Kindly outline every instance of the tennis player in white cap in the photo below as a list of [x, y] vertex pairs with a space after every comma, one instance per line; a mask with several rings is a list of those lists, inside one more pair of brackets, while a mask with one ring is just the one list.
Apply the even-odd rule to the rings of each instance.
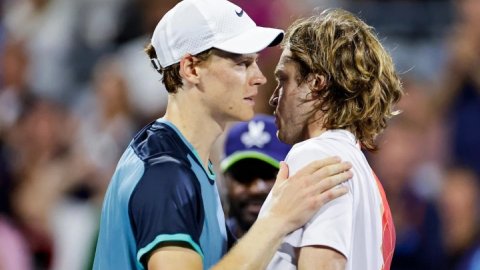
[[334, 187], [351, 177], [350, 164], [339, 162], [339, 158], [330, 158], [312, 163], [288, 179], [288, 167], [282, 164], [273, 189], [272, 203], [263, 218], [258, 220], [244, 237], [229, 251], [235, 241], [226, 226], [209, 155], [213, 143], [230, 121], [249, 120], [254, 116], [254, 100], [259, 86], [265, 83], [266, 79], [257, 65], [258, 52], [269, 46], [277, 45], [283, 37], [283, 31], [277, 29], [258, 27], [241, 8], [225, 0], [185, 0], [180, 2], [163, 17], [154, 31], [151, 43], [146, 50], [154, 66], [163, 76], [162, 80], [169, 94], [167, 110], [164, 116], [143, 128], [134, 138], [121, 157], [105, 197], [94, 264], [94, 269], [109, 270], [134, 269], [264, 269], [286, 234], [301, 226], [325, 203], [345, 193], [347, 189]]

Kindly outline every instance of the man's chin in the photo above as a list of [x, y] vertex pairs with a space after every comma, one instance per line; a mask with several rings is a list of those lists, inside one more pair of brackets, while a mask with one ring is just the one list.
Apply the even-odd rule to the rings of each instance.
[[257, 217], [261, 209], [262, 205], [263, 204], [250, 204], [245, 207], [245, 211], [250, 215]]
[[232, 215], [243, 229], [248, 229], [256, 220], [263, 204], [264, 200], [266, 199], [266, 195], [262, 197], [249, 198], [248, 203], [243, 200], [240, 204], [238, 200], [235, 204], [230, 203], [232, 207], [231, 212]]
[[243, 219], [245, 223], [251, 223], [255, 222], [258, 217], [259, 211], [260, 213], [260, 208], [258, 208], [258, 210], [255, 208], [250, 208], [252, 209], [246, 208], [245, 208], [242, 214], [242, 221]]
[[246, 230], [250, 229], [250, 228], [256, 220], [256, 219], [258, 215], [256, 215], [254, 216], [242, 217], [241, 219], [237, 219], [238, 223], [239, 221], [239, 225], [243, 230], [247, 231]]

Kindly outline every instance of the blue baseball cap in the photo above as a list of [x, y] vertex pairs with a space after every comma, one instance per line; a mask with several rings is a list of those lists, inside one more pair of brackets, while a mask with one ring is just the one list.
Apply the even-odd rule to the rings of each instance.
[[242, 122], [235, 125], [230, 128], [227, 134], [225, 144], [225, 157], [221, 163], [221, 168], [222, 172], [227, 171], [234, 164], [241, 160], [248, 159], [257, 159], [269, 164], [278, 169], [280, 161], [284, 160], [291, 147], [291, 146], [281, 142], [277, 137], [277, 128], [275, 124], [275, 117], [269, 115], [257, 114], [253, 119], [247, 122]]

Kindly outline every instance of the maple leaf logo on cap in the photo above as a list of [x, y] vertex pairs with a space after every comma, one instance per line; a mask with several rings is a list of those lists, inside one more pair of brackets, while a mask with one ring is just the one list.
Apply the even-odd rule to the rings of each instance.
[[262, 148], [265, 144], [269, 143], [271, 139], [271, 135], [267, 132], [265, 130], [265, 122], [261, 121], [256, 122], [252, 121], [248, 123], [248, 131], [242, 134], [241, 136], [241, 140], [244, 145], [248, 148], [255, 146], [259, 148]]

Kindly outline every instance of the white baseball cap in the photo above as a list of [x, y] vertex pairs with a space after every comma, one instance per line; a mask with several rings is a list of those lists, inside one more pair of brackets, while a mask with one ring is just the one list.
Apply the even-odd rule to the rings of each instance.
[[183, 0], [165, 14], [156, 27], [151, 41], [157, 55], [160, 65], [164, 68], [179, 62], [187, 54], [194, 55], [211, 48], [216, 48], [230, 53], [241, 54], [257, 53], [267, 47], [279, 44], [283, 38], [284, 32], [279, 29], [260, 27], [238, 6], [226, 0]]

